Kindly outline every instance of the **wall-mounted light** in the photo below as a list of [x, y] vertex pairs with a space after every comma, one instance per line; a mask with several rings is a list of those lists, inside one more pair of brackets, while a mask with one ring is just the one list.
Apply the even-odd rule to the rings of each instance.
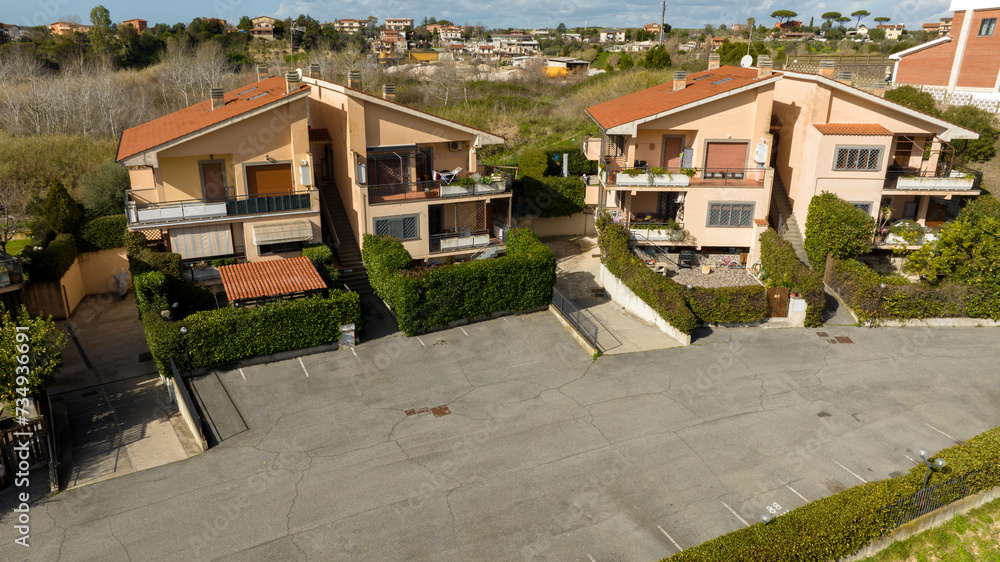
[[214, 154], [210, 154], [209, 160], [214, 160]]

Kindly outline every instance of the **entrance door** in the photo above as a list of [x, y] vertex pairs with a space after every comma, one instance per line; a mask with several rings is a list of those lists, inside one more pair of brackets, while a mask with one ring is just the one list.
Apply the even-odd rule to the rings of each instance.
[[444, 220], [443, 205], [432, 205], [428, 207], [429, 234], [434, 235], [444, 232]]
[[210, 160], [199, 162], [204, 201], [223, 201], [226, 197], [226, 184], [224, 160]]
[[658, 197], [657, 214], [659, 222], [665, 222], [669, 220], [675, 220], [677, 212], [677, 192], [659, 192]]
[[663, 143], [662, 167], [671, 170], [676, 170], [680, 168], [682, 164], [683, 140], [681, 137], [671, 136], [663, 136]]
[[766, 290], [767, 304], [767, 317], [786, 317], [788, 308], [789, 288], [769, 288]]
[[260, 165], [246, 166], [248, 194], [253, 195], [271, 195], [286, 194], [294, 192], [291, 171], [291, 164]]

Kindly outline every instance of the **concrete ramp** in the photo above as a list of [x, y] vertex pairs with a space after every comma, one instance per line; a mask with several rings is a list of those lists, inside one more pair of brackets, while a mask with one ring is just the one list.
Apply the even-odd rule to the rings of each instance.
[[215, 370], [203, 376], [187, 379], [195, 405], [199, 409], [206, 436], [210, 447], [247, 430], [248, 428], [243, 418]]

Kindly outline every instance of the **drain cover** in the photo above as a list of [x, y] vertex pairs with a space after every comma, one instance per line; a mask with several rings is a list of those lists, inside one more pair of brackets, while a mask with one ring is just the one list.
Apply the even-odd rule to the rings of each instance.
[[405, 413], [406, 416], [418, 415], [425, 414], [429, 412], [428, 408], [420, 408], [418, 409], [414, 409], [406, 410]]
[[433, 413], [435, 417], [439, 417], [451, 414], [451, 412], [447, 405], [444, 405], [429, 409]]
[[835, 339], [832, 338], [828, 340], [830, 344], [835, 344], [840, 343]]
[[816, 332], [816, 334], [820, 337], [826, 338], [829, 337], [827, 332]]
[[839, 343], [848, 344], [850, 344], [854, 342], [848, 337], [843, 336], [839, 336], [835, 338]]

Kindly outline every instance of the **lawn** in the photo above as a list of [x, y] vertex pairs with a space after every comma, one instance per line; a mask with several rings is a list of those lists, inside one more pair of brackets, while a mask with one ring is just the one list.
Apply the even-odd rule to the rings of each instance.
[[939, 527], [925, 531], [901, 542], [897, 542], [873, 557], [865, 559], [866, 562], [917, 561], [1000, 561], [1000, 498], [964, 515], [958, 515]]
[[24, 249], [31, 241], [31, 239], [27, 239], [13, 240], [7, 241], [6, 248], [7, 253], [13, 256], [19, 256]]

